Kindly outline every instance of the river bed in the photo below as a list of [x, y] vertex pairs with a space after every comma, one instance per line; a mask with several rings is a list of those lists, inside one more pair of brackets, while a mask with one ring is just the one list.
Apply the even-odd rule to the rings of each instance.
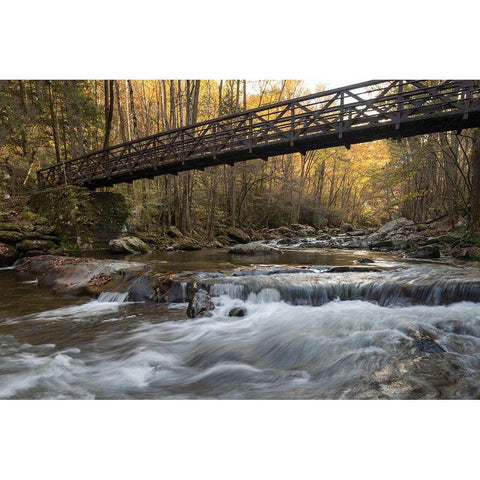
[[[54, 295], [38, 286], [35, 278], [20, 277], [11, 269], [0, 269], [0, 398], [35, 399], [298, 399], [379, 399], [480, 398], [480, 302], [480, 270], [475, 264], [455, 265], [439, 262], [408, 262], [390, 254], [356, 251], [290, 249], [280, 256], [250, 257], [230, 254], [224, 250], [204, 250], [196, 252], [168, 252], [126, 257], [137, 262], [151, 262], [159, 271], [170, 272], [233, 272], [219, 279], [212, 288], [215, 307], [212, 316], [189, 319], [186, 314], [187, 303], [161, 304], [150, 302], [129, 302], [126, 295], [103, 295], [97, 300], [84, 297]], [[324, 266], [357, 266], [357, 261], [366, 257], [373, 259], [379, 271], [324, 273]], [[244, 317], [227, 316], [233, 307], [245, 309]], [[282, 272], [282, 267], [304, 266], [304, 270]], [[102, 252], [95, 252], [97, 258], [106, 257]]]

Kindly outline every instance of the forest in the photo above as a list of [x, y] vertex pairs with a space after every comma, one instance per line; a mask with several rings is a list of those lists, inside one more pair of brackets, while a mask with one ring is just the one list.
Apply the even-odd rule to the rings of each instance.
[[[203, 172], [191, 171], [174, 176], [169, 175], [114, 186], [110, 190], [124, 194], [133, 213], [129, 222], [139, 231], [175, 225], [185, 234], [199, 233], [206, 239], [212, 239], [218, 227], [236, 226], [254, 229], [271, 228], [298, 223], [320, 228], [348, 222], [357, 226], [375, 227], [401, 215], [419, 223], [441, 218], [449, 222], [451, 226], [468, 225], [470, 231], [478, 231], [480, 224], [480, 161], [480, 130], [466, 130], [405, 138], [400, 141], [387, 140], [336, 148], [277, 156], [266, 162], [259, 159], [228, 166], [210, 167]], [[3, 199], [24, 198], [36, 190], [36, 170], [80, 156], [92, 151], [155, 133], [310, 93], [307, 83], [299, 80], [0, 80], [0, 191]], [[325, 88], [318, 84], [317, 92]]]

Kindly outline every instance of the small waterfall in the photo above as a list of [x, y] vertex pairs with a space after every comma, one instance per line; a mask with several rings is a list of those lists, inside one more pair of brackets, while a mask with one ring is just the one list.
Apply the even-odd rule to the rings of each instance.
[[186, 291], [187, 287], [187, 282], [181, 282], [182, 297], [183, 303], [187, 301], [187, 295]]
[[231, 298], [256, 303], [263, 303], [283, 301], [292, 305], [301, 305], [320, 306], [331, 301], [338, 300], [342, 301], [359, 300], [377, 303], [379, 306], [436, 305], [447, 305], [463, 301], [480, 302], [480, 279], [470, 276], [449, 278], [449, 276], [430, 272], [406, 270], [405, 272], [368, 272], [362, 273], [348, 270], [343, 273], [331, 273], [327, 271], [318, 274], [308, 273], [299, 274], [259, 275], [236, 277], [228, 277], [218, 280], [210, 286], [210, 293], [216, 295], [225, 295]]
[[126, 301], [128, 297], [129, 293], [130, 292], [101, 292], [97, 299], [98, 302], [105, 303], [122, 303]]

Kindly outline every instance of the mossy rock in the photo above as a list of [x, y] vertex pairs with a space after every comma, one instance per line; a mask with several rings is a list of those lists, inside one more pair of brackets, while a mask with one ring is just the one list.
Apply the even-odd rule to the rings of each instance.
[[109, 244], [110, 250], [115, 253], [148, 253], [151, 249], [147, 244], [137, 237], [130, 236], [117, 239], [111, 240]]
[[24, 239], [24, 235], [18, 231], [0, 231], [0, 242], [2, 242], [14, 245], [19, 242], [20, 242]]
[[24, 240], [17, 244], [17, 249], [21, 252], [37, 251], [42, 252], [46, 252], [55, 249], [56, 245], [52, 241], [46, 240]]
[[58, 245], [60, 245], [61, 241], [59, 237], [54, 236], [50, 235], [43, 235], [39, 233], [32, 232], [25, 235], [25, 239], [30, 240], [43, 240], [50, 241]]
[[172, 238], [180, 238], [184, 237], [184, 236], [180, 230], [175, 226], [171, 225], [167, 230], [167, 235]]
[[64, 245], [76, 245], [80, 248], [107, 248], [110, 241], [118, 236], [128, 217], [129, 211], [123, 195], [111, 192], [93, 192], [81, 187], [71, 186], [63, 186], [34, 194], [30, 200], [30, 208], [36, 213], [46, 218], [51, 226], [58, 234]]
[[185, 237], [180, 239], [176, 242], [175, 248], [178, 250], [188, 251], [201, 250], [201, 245], [195, 240], [191, 238]]
[[55, 238], [58, 234], [57, 230], [55, 227], [48, 225], [35, 225], [34, 230], [36, 232], [41, 235], [48, 236], [55, 236]]
[[2, 222], [0, 224], [0, 231], [8, 231], [19, 232], [22, 230], [18, 226], [12, 223]]
[[235, 227], [229, 227], [231, 228], [227, 229], [226, 233], [230, 238], [236, 242], [245, 244], [250, 242], [250, 238], [244, 231], [239, 228]]

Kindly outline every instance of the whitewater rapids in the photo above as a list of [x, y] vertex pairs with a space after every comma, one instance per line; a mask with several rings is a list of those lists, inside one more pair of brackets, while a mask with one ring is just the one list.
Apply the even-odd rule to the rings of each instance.
[[[452, 269], [432, 274], [430, 285], [415, 268], [400, 273], [422, 291], [421, 295], [385, 301], [392, 286], [381, 275], [376, 290], [371, 286], [375, 273], [348, 274], [341, 279], [344, 290], [352, 292], [352, 285], [370, 285], [369, 291], [380, 291], [383, 283], [385, 295], [376, 300], [334, 298], [318, 302], [301, 293], [311, 288], [311, 277], [298, 275], [261, 275], [224, 280], [211, 286], [215, 308], [210, 317], [188, 319], [185, 314], [186, 303], [159, 305], [127, 302], [125, 292], [106, 292], [99, 299], [3, 319], [0, 340], [0, 398], [118, 398], [181, 399], [186, 398], [269, 399], [480, 398], [480, 306], [474, 301], [455, 301], [462, 292], [471, 300], [477, 293], [477, 282], [467, 285], [463, 277], [452, 301], [442, 303], [438, 288], [441, 281], [446, 293], [452, 285]], [[231, 317], [227, 314], [235, 307], [245, 308], [245, 317]], [[287, 291], [294, 292], [298, 301], [288, 300]], [[336, 277], [329, 277], [327, 284], [332, 286]], [[394, 280], [399, 273], [385, 273]]]

